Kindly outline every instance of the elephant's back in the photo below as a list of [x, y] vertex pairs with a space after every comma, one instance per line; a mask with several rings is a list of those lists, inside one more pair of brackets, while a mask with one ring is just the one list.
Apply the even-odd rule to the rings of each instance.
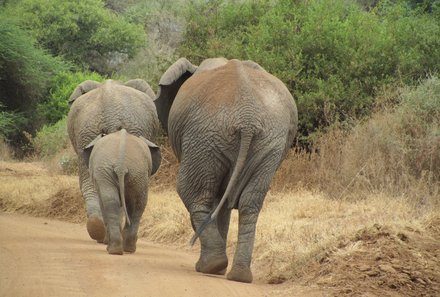
[[233, 126], [238, 129], [245, 126], [252, 126], [256, 131], [270, 125], [279, 126], [297, 119], [297, 112], [294, 100], [287, 88], [280, 80], [267, 72], [256, 63], [249, 61], [242, 62], [237, 60], [231, 60], [223, 66], [194, 75], [185, 82], [180, 89], [170, 110], [169, 126], [175, 126], [178, 130], [183, 124], [192, 125], [197, 125], [202, 122], [214, 123], [218, 128], [223, 130], [229, 126]]
[[127, 133], [126, 136], [123, 157], [121, 160], [121, 148], [120, 144], [121, 138], [121, 132], [119, 131], [105, 136], [96, 143], [92, 151], [91, 158], [91, 164], [93, 171], [99, 174], [109, 174], [106, 172], [110, 169], [112, 170], [120, 165], [119, 162], [123, 162], [124, 166], [128, 169], [126, 180], [127, 184], [137, 184], [141, 180], [148, 179], [152, 166], [151, 155], [145, 144], [136, 136]]
[[173, 104], [171, 112], [177, 112], [186, 108], [191, 109], [203, 109], [204, 112], [211, 113], [216, 113], [220, 110], [230, 109], [235, 110], [242, 108], [245, 109], [251, 106], [259, 112], [262, 110], [265, 112], [270, 111], [277, 113], [289, 106], [295, 108], [295, 104], [292, 96], [284, 84], [277, 78], [267, 72], [256, 63], [249, 61], [230, 60], [222, 66], [197, 73], [190, 78], [183, 84], [178, 93]]
[[130, 133], [139, 136], [151, 139], [155, 137], [159, 128], [159, 124], [155, 107], [152, 99], [142, 92], [126, 86], [117, 84], [104, 83], [102, 86], [87, 93], [78, 98], [72, 106], [68, 116], [69, 128], [69, 135], [75, 147], [81, 149], [101, 133], [106, 134], [110, 134], [124, 128]]
[[223, 66], [194, 75], [183, 84], [177, 95], [170, 112], [169, 127], [171, 144], [179, 158], [184, 147], [200, 141], [194, 139], [194, 135], [201, 139], [201, 147], [209, 144], [214, 151], [226, 145], [238, 149], [239, 141], [239, 136], [244, 129], [256, 136], [254, 140], [263, 143], [279, 142], [285, 144], [286, 148], [290, 147], [297, 129], [297, 109], [292, 96], [285, 85], [278, 79], [267, 72], [255, 63], [232, 60]]

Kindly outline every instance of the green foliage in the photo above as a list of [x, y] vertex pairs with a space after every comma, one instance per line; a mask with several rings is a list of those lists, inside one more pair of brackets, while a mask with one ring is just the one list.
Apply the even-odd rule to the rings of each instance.
[[27, 152], [30, 148], [28, 139], [22, 131], [33, 131], [38, 125], [39, 120], [36, 115], [35, 110], [37, 103], [41, 101], [46, 95], [49, 87], [52, 83], [54, 75], [60, 71], [66, 70], [69, 66], [59, 58], [53, 57], [37, 46], [34, 38], [18, 27], [15, 20], [0, 12], [0, 102], [1, 106], [0, 117], [0, 132], [9, 143], [20, 150], [15, 152], [15, 156], [21, 156]]
[[27, 111], [33, 107], [34, 103], [42, 98], [52, 82], [53, 76], [58, 72], [68, 67], [60, 59], [52, 56], [35, 46], [35, 40], [15, 24], [16, 21], [2, 14], [0, 17], [0, 100], [7, 109], [14, 110]]
[[238, 57], [243, 56], [249, 45], [249, 35], [255, 28], [258, 24], [261, 17], [272, 7], [268, 1], [261, 0], [249, 1], [245, 1], [238, 3], [231, 1], [213, 0], [215, 1], [204, 2], [192, 1], [187, 10], [187, 23], [184, 41], [179, 49], [180, 54], [187, 57], [194, 63], [198, 64], [205, 59], [209, 57], [223, 56], [228, 57]]
[[69, 141], [67, 133], [67, 117], [65, 117], [53, 125], [44, 125], [37, 133], [35, 137], [32, 142], [36, 152], [40, 157], [45, 158], [53, 156], [63, 148], [67, 148]]
[[404, 156], [405, 161], [409, 164], [417, 176], [421, 176], [428, 171], [436, 181], [440, 181], [440, 78], [433, 77], [423, 82], [416, 89], [407, 89], [402, 95], [402, 99], [401, 103], [396, 110], [395, 119], [399, 124], [399, 129], [398, 133], [402, 134], [406, 144]]
[[333, 167], [344, 174], [347, 183], [361, 170], [361, 177], [356, 182], [366, 188], [379, 190], [388, 189], [400, 195], [414, 196], [422, 202], [432, 195], [438, 198], [440, 181], [440, 114], [440, 79], [433, 77], [422, 81], [417, 87], [406, 87], [401, 90], [401, 102], [392, 109], [374, 114], [371, 118], [355, 126], [349, 134], [344, 138], [345, 146], [339, 150], [346, 160], [339, 165]]
[[21, 26], [32, 32], [40, 44], [54, 54], [62, 56], [78, 65], [103, 72], [108, 72], [114, 69], [107, 64], [114, 64], [118, 65], [127, 57], [132, 57], [145, 42], [145, 34], [142, 27], [129, 23], [109, 10], [105, 9], [103, 2], [99, 0], [75, 1], [62, 0], [58, 1], [44, 0], [21, 0], [17, 4], [8, 6], [10, 13], [21, 16]]
[[27, 119], [25, 117], [23, 113], [14, 112], [2, 110], [5, 108], [0, 104], [0, 139], [8, 139], [12, 136], [16, 135], [25, 127], [27, 123]]
[[44, 118], [46, 123], [50, 125], [54, 124], [66, 116], [69, 110], [68, 99], [76, 87], [83, 81], [88, 80], [103, 81], [104, 77], [94, 72], [60, 72], [54, 79], [53, 85], [49, 92], [49, 96], [48, 99], [38, 105], [38, 113]]
[[380, 91], [390, 85], [411, 84], [417, 82], [419, 78], [440, 70], [440, 22], [433, 7], [431, 14], [422, 9], [414, 9], [404, 1], [381, 1], [372, 11], [367, 11], [356, 3], [342, 0], [330, 1], [299, 1], [281, 0], [272, 2], [256, 0], [240, 1], [218, 1], [193, 2], [188, 11], [188, 24], [184, 41], [179, 50], [180, 55], [188, 57], [193, 63], [199, 63], [206, 58], [216, 56], [254, 60], [285, 83], [295, 98], [299, 111], [299, 129], [301, 138], [307, 138], [311, 133], [339, 122], [349, 121], [369, 114], [374, 106], [374, 99]]
[[158, 83], [161, 76], [172, 62], [178, 59], [174, 53], [175, 49], [182, 39], [185, 25], [185, 21], [183, 13], [182, 13], [186, 0], [159, 0], [143, 1], [137, 0], [118, 2], [119, 6], [112, 0], [105, 1], [115, 9], [122, 12], [125, 18], [134, 23], [143, 25], [148, 37], [148, 46], [141, 49], [137, 55], [121, 67], [117, 74], [130, 78], [144, 78], [154, 89]]

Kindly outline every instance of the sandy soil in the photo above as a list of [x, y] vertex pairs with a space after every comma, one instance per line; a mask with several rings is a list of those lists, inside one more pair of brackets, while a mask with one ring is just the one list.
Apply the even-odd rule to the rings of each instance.
[[1, 213], [0, 220], [0, 296], [139, 296], [269, 296], [270, 286], [261, 284], [244, 284], [228, 281], [221, 277], [196, 273], [193, 268], [197, 255], [139, 240], [136, 253], [119, 256], [108, 255], [103, 245], [92, 242], [88, 237], [82, 225], [20, 215]]

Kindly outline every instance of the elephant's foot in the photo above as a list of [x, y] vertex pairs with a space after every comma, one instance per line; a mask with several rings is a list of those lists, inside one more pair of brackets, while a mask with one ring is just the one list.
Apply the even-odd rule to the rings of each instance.
[[105, 235], [105, 227], [103, 221], [100, 217], [96, 216], [90, 216], [87, 221], [87, 230], [89, 235], [92, 239], [96, 240], [101, 243], [104, 241]]
[[196, 271], [199, 272], [211, 274], [225, 275], [226, 269], [228, 265], [228, 260], [226, 256], [224, 255], [225, 256], [220, 256], [201, 258], [199, 260], [196, 264]]
[[118, 255], [123, 255], [123, 249], [121, 241], [116, 243], [109, 243], [107, 247], [107, 250], [109, 254]]
[[254, 280], [253, 279], [252, 273], [249, 267], [234, 265], [231, 270], [227, 275], [227, 279], [239, 282], [250, 283]]
[[128, 241], [130, 240], [125, 240], [124, 243], [123, 247], [124, 251], [125, 252], [134, 253], [136, 250], [136, 240], [134, 240]]

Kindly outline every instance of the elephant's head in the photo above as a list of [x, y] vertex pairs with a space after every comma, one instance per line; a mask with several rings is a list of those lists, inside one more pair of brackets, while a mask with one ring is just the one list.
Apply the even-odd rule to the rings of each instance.
[[[77, 86], [71, 95], [68, 102], [69, 106], [71, 106], [77, 98], [101, 86], [103, 84], [96, 81], [90, 80], [86, 80]], [[124, 85], [145, 93], [149, 98], [154, 99], [155, 95], [154, 92], [150, 86], [145, 80], [139, 79], [128, 80], [126, 83], [121, 83], [117, 81], [109, 80], [113, 83]]]

